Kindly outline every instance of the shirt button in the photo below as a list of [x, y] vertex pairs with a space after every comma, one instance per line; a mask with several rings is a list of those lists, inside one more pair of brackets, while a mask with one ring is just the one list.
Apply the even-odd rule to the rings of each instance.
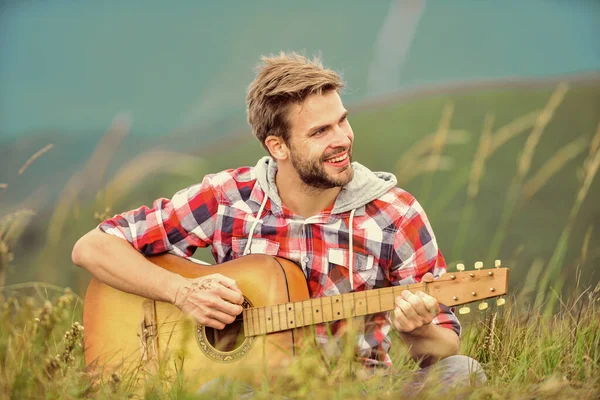
[[304, 263], [308, 263], [309, 262], [309, 258], [308, 256], [304, 256], [302, 260]]

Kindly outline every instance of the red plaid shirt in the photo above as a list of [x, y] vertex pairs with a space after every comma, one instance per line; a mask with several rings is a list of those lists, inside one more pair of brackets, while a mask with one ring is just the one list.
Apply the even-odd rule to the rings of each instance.
[[[412, 195], [400, 188], [393, 188], [378, 198], [355, 210], [352, 230], [348, 228], [350, 212], [335, 214], [329, 209], [306, 219], [268, 198], [251, 242], [251, 252], [278, 256], [294, 261], [303, 268], [311, 297], [329, 296], [349, 292], [349, 232], [352, 231], [353, 271], [354, 290], [359, 291], [418, 282], [426, 272], [432, 272], [436, 278], [446, 271], [445, 261], [437, 246], [433, 232], [424, 211]], [[216, 263], [222, 263], [242, 256], [253, 224], [266, 194], [257, 181], [255, 168], [244, 167], [206, 176], [201, 183], [179, 191], [171, 200], [162, 198], [155, 201], [152, 208], [142, 207], [116, 216], [101, 223], [98, 227], [105, 232], [125, 239], [136, 249], [147, 256], [168, 252], [184, 257], [192, 256], [196, 248], [211, 246]], [[358, 337], [357, 353], [366, 365], [392, 365], [389, 355], [391, 322], [389, 311], [358, 318], [364, 319], [364, 332]], [[432, 323], [454, 330], [460, 336], [461, 327], [456, 317], [448, 307], [441, 305], [441, 312]], [[317, 328], [317, 340], [338, 354], [339, 349], [325, 325], [321, 324]], [[343, 328], [343, 322], [339, 321], [328, 325], [333, 336]]]

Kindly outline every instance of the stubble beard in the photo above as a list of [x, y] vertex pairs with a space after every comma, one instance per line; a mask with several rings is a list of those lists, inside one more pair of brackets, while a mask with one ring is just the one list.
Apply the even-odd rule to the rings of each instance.
[[299, 157], [297, 152], [292, 150], [291, 157], [291, 161], [294, 168], [298, 174], [302, 182], [310, 188], [321, 190], [329, 189], [338, 187], [342, 187], [350, 182], [353, 178], [354, 172], [351, 163], [351, 149], [348, 149], [349, 164], [341, 171], [343, 176], [335, 177], [330, 176], [325, 169], [323, 163], [327, 158], [320, 159], [316, 161], [307, 160]]

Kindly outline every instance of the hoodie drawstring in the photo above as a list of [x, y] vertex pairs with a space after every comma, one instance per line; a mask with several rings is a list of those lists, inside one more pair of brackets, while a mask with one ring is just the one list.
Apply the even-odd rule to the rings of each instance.
[[349, 274], [351, 290], [354, 291], [353, 272], [353, 224], [354, 214], [356, 210], [357, 209], [352, 209], [350, 214], [349, 221]]
[[262, 202], [257, 215], [251, 227], [246, 246], [243, 253], [244, 256], [250, 254], [250, 248], [253, 236], [256, 226], [260, 221], [262, 225], [262, 221], [260, 218], [261, 216], [268, 199], [268, 197], [265, 192], [264, 198]]

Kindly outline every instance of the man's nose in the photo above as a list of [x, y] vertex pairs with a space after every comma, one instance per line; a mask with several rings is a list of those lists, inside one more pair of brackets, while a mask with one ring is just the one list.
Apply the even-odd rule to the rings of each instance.
[[344, 129], [343, 127], [337, 126], [334, 129], [334, 134], [333, 143], [330, 145], [333, 147], [342, 147], [349, 146], [351, 143], [351, 135], [348, 130]]

